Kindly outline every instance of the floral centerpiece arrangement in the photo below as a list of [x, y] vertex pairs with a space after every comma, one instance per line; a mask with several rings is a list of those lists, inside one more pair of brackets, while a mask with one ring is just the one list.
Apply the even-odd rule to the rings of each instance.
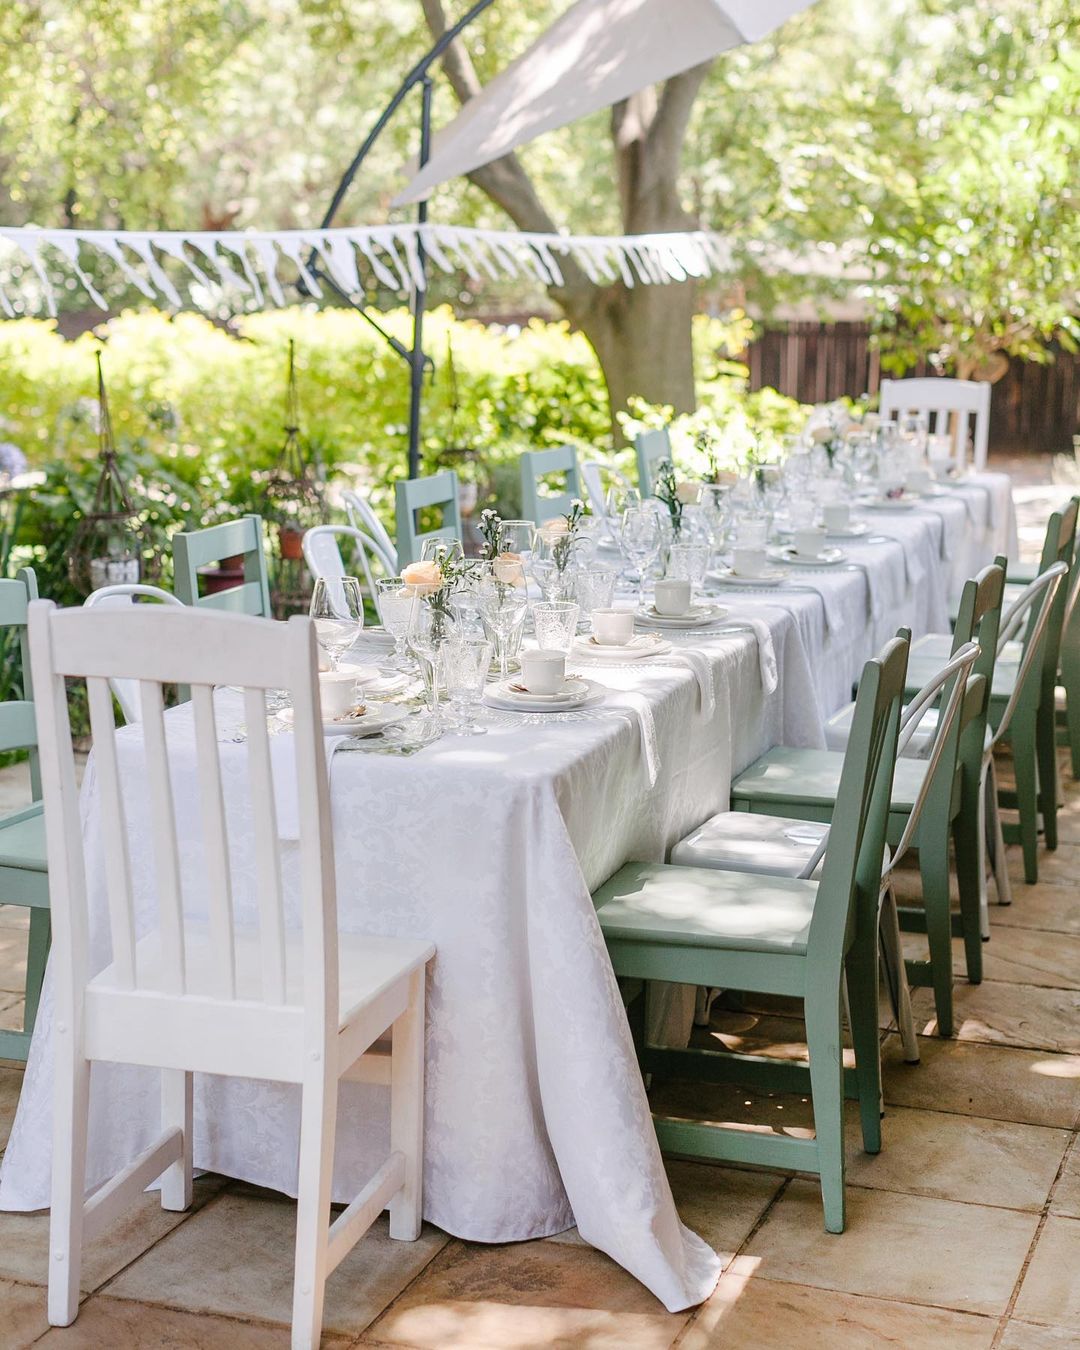
[[555, 577], [559, 583], [563, 583], [582, 538], [580, 531], [583, 521], [589, 513], [582, 499], [574, 498], [571, 502], [569, 512], [545, 522], [538, 528], [538, 538], [543, 550], [554, 567]]
[[463, 584], [475, 571], [475, 563], [464, 559], [445, 545], [438, 545], [433, 559], [411, 563], [401, 570], [401, 578], [409, 595], [423, 601], [432, 615], [432, 638], [440, 642], [451, 634], [454, 624], [452, 597], [454, 590]]
[[678, 480], [674, 466], [670, 460], [662, 460], [657, 467], [654, 494], [658, 500], [664, 504], [668, 510], [673, 542], [678, 542], [683, 532], [685, 507], [694, 505], [698, 502], [701, 490], [700, 483]]

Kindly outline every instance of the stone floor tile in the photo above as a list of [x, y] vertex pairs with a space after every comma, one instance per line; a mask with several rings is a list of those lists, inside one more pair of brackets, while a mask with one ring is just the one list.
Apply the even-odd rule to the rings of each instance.
[[883, 1149], [877, 1156], [863, 1153], [858, 1120], [849, 1112], [847, 1124], [847, 1173], [850, 1184], [984, 1205], [1041, 1212], [1071, 1138], [1069, 1131], [932, 1111], [891, 1108], [883, 1123]]
[[[1038, 876], [1040, 884], [1055, 884], [1075, 887], [1080, 873], [1080, 807], [1059, 814], [1059, 823], [1063, 826], [1068, 822], [1070, 836], [1076, 837], [1076, 842], [1067, 842], [1060, 838], [1058, 848], [1051, 851], [1040, 846], [1038, 861]], [[1007, 856], [1010, 877], [1015, 888], [1020, 888], [1015, 898], [1019, 900], [1024, 885], [1022, 851], [1016, 847], [1009, 850]]]
[[22, 1350], [34, 1343], [48, 1330], [45, 1289], [0, 1278], [0, 1345], [5, 1350]]
[[744, 1170], [669, 1158], [666, 1168], [680, 1217], [684, 1223], [707, 1242], [726, 1263], [732, 1258], [783, 1184], [783, 1176], [774, 1172]]
[[1034, 1214], [847, 1186], [847, 1230], [841, 1235], [824, 1234], [820, 1191], [816, 1180], [798, 1179], [791, 1184], [750, 1241], [745, 1254], [758, 1258], [757, 1274], [768, 1279], [1000, 1317], [1007, 1305], [1039, 1222]]
[[813, 1134], [813, 1112], [809, 1095], [768, 1091], [730, 1083], [718, 1084], [696, 1083], [684, 1080], [655, 1083], [649, 1093], [650, 1104], [655, 1114], [664, 1114], [753, 1129], [765, 1129], [806, 1138]]
[[905, 1106], [1070, 1129], [1075, 1121], [1080, 1090], [1080, 1057], [932, 1037], [920, 1037], [921, 1062], [917, 1065], [904, 1064], [899, 1037], [892, 1036], [883, 1049], [883, 1076], [885, 1105]]
[[[193, 1312], [289, 1323], [291, 1312], [295, 1227], [295, 1204], [281, 1200], [266, 1200], [226, 1193], [123, 1272], [107, 1289], [110, 1296], [174, 1307]], [[356, 1336], [373, 1321], [448, 1241], [446, 1235], [428, 1225], [414, 1244], [390, 1239], [386, 1217], [381, 1217], [328, 1281], [324, 1325], [327, 1331]]]
[[1021, 882], [1013, 884], [1013, 904], [1006, 906], [990, 903], [989, 914], [992, 935], [995, 930], [1016, 927], [1080, 935], [1080, 888], [1057, 884], [1040, 879], [1035, 885], [1028, 886]]
[[28, 930], [30, 913], [28, 908], [21, 906], [0, 905], [0, 928], [13, 928], [23, 931]]
[[[990, 981], [977, 986], [957, 984], [954, 990], [954, 1015], [956, 1036], [961, 1040], [1018, 1046], [1080, 1056], [1080, 990], [1061, 990]], [[913, 1007], [917, 1031], [924, 1035], [936, 1034], [937, 1024], [931, 989], [921, 988], [913, 992]]]
[[1058, 1215], [1080, 1219], [1080, 1135], [1075, 1140], [1066, 1158], [1064, 1168], [1051, 1197], [1050, 1212]]
[[1080, 1280], [1076, 1277], [1080, 1267], [1080, 1220], [1051, 1215], [1047, 1219], [1026, 1272], [1014, 1310], [1016, 1317], [1023, 1320], [1070, 1329], [1080, 1338]]
[[[993, 940], [983, 946], [983, 977], [987, 980], [1057, 988], [1080, 989], [1080, 934], [1064, 934], [1017, 927], [997, 928]], [[906, 957], [925, 959], [927, 952], [925, 936], [917, 934], [904, 934], [902, 946]], [[953, 971], [957, 979], [966, 980], [967, 969], [963, 941], [957, 937], [952, 943]]]
[[593, 1249], [549, 1242], [534, 1242], [496, 1246], [453, 1243], [366, 1333], [360, 1342], [422, 1350], [563, 1350], [587, 1346], [589, 1350], [666, 1350], [688, 1321], [689, 1313], [670, 1314], [642, 1285], [603, 1254]]
[[24, 1023], [24, 1007], [25, 999], [21, 994], [17, 995], [0, 993], [0, 1030], [22, 1030]]
[[[81, 1308], [77, 1320], [69, 1328], [53, 1329], [36, 1344], [46, 1350], [102, 1350], [107, 1347], [125, 1350], [288, 1350], [290, 1336], [286, 1328], [189, 1313], [167, 1308], [150, 1306], [102, 1295], [93, 1295]], [[351, 1338], [323, 1335], [320, 1350], [345, 1350], [354, 1343]]]
[[22, 994], [25, 989], [27, 942], [28, 934], [24, 928], [0, 926], [0, 994]]
[[6, 814], [29, 804], [32, 799], [28, 760], [5, 766], [0, 772], [0, 814]]
[[1078, 1343], [1078, 1337], [1075, 1329], [1071, 1327], [1057, 1327], [1039, 1326], [1013, 1317], [1008, 1323], [997, 1350], [1076, 1350]]
[[686, 1335], [679, 1341], [679, 1350], [800, 1350], [932, 1350], [990, 1350], [997, 1324], [994, 1318], [780, 1282], [754, 1277], [755, 1259], [742, 1255], [724, 1275], [711, 1299], [696, 1315]]
[[15, 1115], [22, 1085], [23, 1073], [21, 1069], [6, 1066], [0, 1062], [0, 1151], [5, 1147]]
[[[88, 1293], [96, 1290], [171, 1231], [185, 1224], [219, 1193], [224, 1183], [220, 1177], [206, 1176], [195, 1181], [193, 1210], [186, 1213], [163, 1211], [157, 1193], [148, 1193], [100, 1237], [87, 1244], [84, 1249], [81, 1288]], [[47, 1283], [49, 1217], [47, 1212], [25, 1213], [0, 1212], [0, 1275], [35, 1284]]]

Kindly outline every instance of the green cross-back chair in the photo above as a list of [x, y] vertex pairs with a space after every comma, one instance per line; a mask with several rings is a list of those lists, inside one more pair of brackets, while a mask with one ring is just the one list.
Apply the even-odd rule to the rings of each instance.
[[[845, 1077], [842, 1054], [841, 1001], [846, 963], [851, 997], [856, 1082], [866, 1151], [879, 1152], [881, 1140], [876, 996], [870, 1018], [864, 991], [876, 968], [878, 898], [908, 642], [898, 637], [864, 667], [857, 700], [858, 707], [840, 786], [837, 820], [826, 847], [820, 880], [762, 876], [661, 864], [628, 863], [597, 891], [593, 900], [617, 977], [647, 983], [629, 1007], [643, 1071], [713, 1081], [765, 1082], [811, 1093], [816, 1133], [813, 1139], [736, 1130], [680, 1119], [653, 1117], [661, 1146], [678, 1153], [807, 1171], [819, 1174], [827, 1231], [842, 1232], [845, 1224], [843, 1112]], [[653, 979], [798, 997], [805, 1003], [808, 1065], [697, 1049], [669, 1050], [645, 1044], [645, 992]]]
[[[403, 567], [419, 559], [424, 541], [428, 539], [462, 539], [462, 521], [460, 509], [457, 474], [450, 469], [427, 477], [398, 481], [395, 488], [396, 506], [396, 545], [398, 566]], [[420, 529], [417, 514], [420, 510], [441, 508], [441, 522], [438, 527], [427, 530]]]
[[[908, 961], [908, 977], [913, 984], [933, 986], [940, 1035], [952, 1036], [952, 923], [949, 888], [949, 842], [964, 806], [977, 823], [977, 793], [964, 803], [959, 749], [967, 731], [985, 713], [985, 684], [978, 685], [978, 693], [964, 703], [934, 770], [934, 779], [913, 846], [918, 850], [924, 908], [916, 913], [901, 910], [901, 925], [926, 929], [930, 962]], [[732, 809], [823, 822], [833, 821], [843, 761], [842, 751], [803, 749], [775, 746], [733, 781], [731, 801]], [[896, 766], [887, 841], [894, 846], [899, 842], [927, 777], [929, 760], [903, 757]], [[981, 926], [977, 877], [961, 890], [960, 930], [963, 934], [969, 979], [976, 983], [982, 979]], [[966, 621], [958, 626], [954, 650], [936, 663], [931, 674], [936, 673], [950, 656], [971, 641], [981, 583], [969, 579], [961, 609]], [[983, 597], [991, 596], [990, 578], [984, 578]], [[1000, 590], [1001, 569], [995, 569]]]
[[672, 454], [669, 431], [662, 428], [644, 431], [635, 438], [635, 449], [640, 493], [642, 498], [652, 496], [655, 488], [655, 474], [656, 466], [665, 460], [672, 461]]
[[[247, 514], [241, 518], [194, 531], [176, 533], [172, 539], [175, 595], [185, 605], [247, 614], [257, 617], [272, 618], [262, 520], [258, 514]], [[212, 594], [199, 595], [199, 570], [233, 556], [242, 556], [244, 579], [239, 585]]]
[[[573, 499], [585, 499], [576, 449], [568, 445], [547, 450], [524, 452], [520, 458], [520, 471], [523, 518], [541, 526], [545, 521], [569, 514]], [[542, 490], [546, 479], [555, 474], [563, 476], [563, 487], [560, 491]]]
[[[1056, 682], [1064, 691], [1065, 705], [1063, 709], [1054, 708], [1058, 743], [1067, 744], [1070, 750], [1070, 765], [1072, 776], [1080, 780], [1080, 602], [1080, 531], [1076, 531], [1072, 558], [1072, 569], [1067, 587]], [[1049, 527], [1039, 563], [1010, 563], [1006, 599], [1011, 600], [1049, 565], [1047, 545], [1053, 537]], [[1080, 497], [1073, 496], [1069, 506], [1080, 507]]]
[[23, 568], [14, 579], [0, 580], [0, 627], [16, 630], [21, 652], [23, 698], [0, 703], [0, 751], [29, 749], [32, 805], [0, 818], [0, 904], [28, 908], [30, 917], [26, 968], [23, 1031], [0, 1030], [0, 1058], [26, 1060], [35, 1021], [50, 942], [49, 894], [44, 823], [37, 753], [37, 737], [26, 628], [28, 603], [37, 598], [36, 576], [30, 568]]

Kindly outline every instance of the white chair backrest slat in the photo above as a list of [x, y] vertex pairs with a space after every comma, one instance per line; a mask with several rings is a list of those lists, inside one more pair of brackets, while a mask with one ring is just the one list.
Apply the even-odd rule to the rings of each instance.
[[203, 841], [207, 880], [208, 907], [216, 996], [227, 1001], [236, 997], [235, 938], [233, 920], [230, 864], [212, 687], [204, 684], [191, 686], [191, 699], [195, 725], [196, 754]]
[[277, 818], [266, 716], [265, 693], [261, 690], [249, 688], [245, 690], [245, 722], [248, 738], [248, 762], [251, 785], [253, 826], [259, 906], [260, 952], [263, 998], [267, 1003], [280, 1004], [284, 1002], [286, 985], [284, 913], [277, 826]]
[[[58, 611], [50, 602], [37, 602], [30, 614], [32, 665], [41, 682], [41, 728], [49, 774], [46, 799], [50, 876], [58, 961], [58, 1007], [78, 1010], [88, 974], [85, 864], [64, 677], [87, 679], [90, 686], [103, 842], [107, 852], [113, 959], [124, 961], [137, 989], [183, 1000], [192, 996], [197, 972], [185, 960], [185, 936], [194, 941], [194, 926], [213, 945], [212, 971], [198, 970], [199, 993], [226, 1008], [238, 996], [240, 931], [233, 910], [228, 832], [214, 704], [214, 687], [240, 686], [249, 733], [236, 753], [247, 755], [246, 775], [230, 775], [230, 809], [244, 810], [235, 797], [248, 786], [256, 849], [257, 921], [244, 918], [243, 941], [258, 940], [263, 1002], [286, 1003], [286, 925], [265, 699], [266, 689], [288, 688], [294, 707], [295, 780], [299, 812], [299, 863], [306, 1037], [336, 1034], [338, 990], [335, 886], [324, 740], [321, 732], [314, 625], [305, 616], [280, 626], [263, 619], [184, 607], [178, 611], [138, 605], [91, 615], [81, 610]], [[147, 812], [153, 861], [152, 895], [140, 894], [141, 937], [149, 920], [160, 949], [160, 964], [130, 959], [136, 925], [119, 763], [130, 765], [131, 745], [120, 755], [104, 680], [135, 679], [140, 693], [145, 780], [138, 778], [139, 807]], [[194, 752], [193, 770], [199, 789], [203, 854], [181, 866], [167, 739], [175, 756]], [[163, 685], [190, 685], [191, 709], [164, 715]], [[182, 883], [200, 861], [205, 865], [185, 913]], [[173, 716], [194, 719], [194, 737], [189, 729], [166, 736]], [[130, 777], [125, 786], [134, 811]]]
[[[161, 683], [149, 680], [139, 680], [140, 706], [146, 752], [147, 780], [158, 904], [158, 917], [161, 934], [161, 969], [164, 993], [178, 995], [186, 992], [186, 965], [180, 861], [175, 826], [175, 815], [169, 765]], [[110, 803], [103, 803], [105, 810], [113, 809]]]
[[989, 383], [945, 378], [913, 378], [881, 381], [879, 405], [880, 416], [884, 419], [909, 413], [924, 413], [932, 435], [952, 435], [954, 459], [961, 469], [967, 463], [967, 446], [970, 438], [975, 469], [980, 471], [986, 468], [988, 452], [991, 387]]
[[115, 722], [110, 682], [100, 676], [87, 680], [88, 701], [97, 772], [102, 796], [111, 806], [103, 812], [102, 828], [113, 957], [123, 987], [134, 988], [136, 983], [133, 901], [126, 820], [122, 808], [122, 795], [114, 732]]
[[388, 561], [388, 575], [394, 575], [400, 570], [396, 546], [381, 520], [368, 501], [355, 491], [349, 490], [343, 493], [343, 501], [351, 527], [362, 531], [373, 539]]

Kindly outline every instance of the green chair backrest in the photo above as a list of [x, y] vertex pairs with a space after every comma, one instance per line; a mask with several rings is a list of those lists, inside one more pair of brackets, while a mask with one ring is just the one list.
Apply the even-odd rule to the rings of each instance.
[[808, 942], [808, 955], [811, 959], [842, 960], [853, 924], [876, 923], [902, 704], [911, 636], [903, 629], [877, 656], [866, 663], [859, 682], [852, 724], [843, 763]]
[[1016, 600], [1005, 618], [999, 645], [1008, 641], [1019, 624], [1024, 626], [1023, 650], [1012, 692], [995, 727], [995, 744], [1001, 739], [1017, 711], [1029, 716], [1038, 712], [1044, 691], [1041, 679], [1045, 660], [1046, 637], [1057, 596], [1068, 578], [1068, 565], [1063, 561], [1057, 561], [1035, 578]]
[[970, 640], [978, 642], [980, 651], [972, 670], [972, 676], [982, 676], [982, 682], [976, 686], [982, 706], [971, 707], [966, 699], [959, 720], [959, 759], [965, 787], [977, 792], [981, 778], [985, 736], [997, 651], [1006, 576], [1007, 560], [1001, 556], [965, 583], [954, 631], [952, 655]]
[[0, 705], [0, 751], [29, 749], [32, 794], [35, 800], [41, 797], [41, 789], [37, 755], [37, 734], [27, 632], [27, 607], [38, 595], [36, 576], [32, 568], [21, 568], [14, 579], [0, 579], [0, 628], [11, 630], [20, 650], [22, 697], [3, 701]]
[[[194, 531], [176, 533], [172, 540], [174, 567], [174, 592], [183, 604], [208, 609], [242, 613], [258, 617], [272, 618], [262, 520], [258, 514], [248, 514], [239, 519]], [[243, 582], [233, 587], [213, 594], [199, 595], [199, 569], [235, 556], [243, 558]]]
[[642, 498], [652, 496], [655, 488], [655, 470], [657, 465], [666, 460], [672, 460], [670, 436], [668, 430], [663, 428], [650, 430], [640, 433], [635, 440], [635, 447], [640, 494]]
[[1051, 610], [1045, 632], [1039, 679], [1041, 700], [1048, 700], [1047, 706], [1053, 708], [1064, 625], [1074, 581], [1071, 570], [1074, 565], [1078, 513], [1080, 498], [1075, 496], [1060, 510], [1058, 528], [1055, 537], [1048, 528], [1039, 571], [1044, 571], [1056, 561], [1063, 561], [1070, 569], [1070, 573], [1058, 587], [1053, 597]]
[[[397, 560], [400, 568], [418, 560], [424, 540], [433, 538], [462, 539], [462, 525], [458, 489], [458, 478], [454, 471], [449, 470], [423, 478], [398, 481], [396, 485], [396, 534]], [[417, 512], [423, 509], [438, 507], [442, 509], [442, 522], [438, 528], [422, 531], [417, 520]]]
[[[522, 506], [522, 516], [538, 525], [557, 517], [569, 514], [573, 499], [585, 499], [576, 450], [573, 446], [567, 445], [549, 450], [524, 452], [520, 459]], [[561, 491], [540, 493], [544, 478], [558, 473], [564, 477], [564, 486]]]

